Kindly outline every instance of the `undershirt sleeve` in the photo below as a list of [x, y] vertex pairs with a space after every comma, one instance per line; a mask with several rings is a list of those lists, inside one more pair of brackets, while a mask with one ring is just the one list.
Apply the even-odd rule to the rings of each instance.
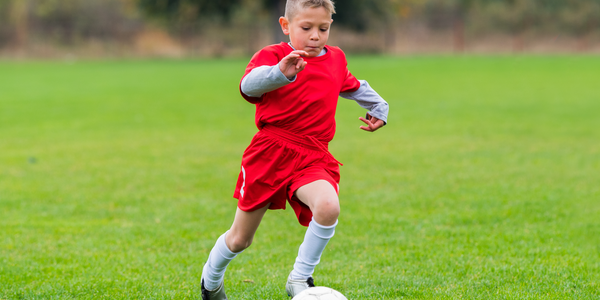
[[363, 80], [359, 80], [360, 86], [356, 91], [350, 92], [345, 92], [338, 94], [343, 98], [356, 101], [362, 108], [369, 110], [368, 114], [381, 120], [386, 124], [389, 110], [389, 106], [387, 102], [372, 88], [370, 86], [367, 81]]
[[295, 81], [296, 79], [296, 75], [290, 81], [281, 71], [278, 64], [271, 66], [261, 66], [253, 69], [242, 79], [241, 86], [241, 90], [246, 96], [259, 98], [266, 93], [277, 89]]

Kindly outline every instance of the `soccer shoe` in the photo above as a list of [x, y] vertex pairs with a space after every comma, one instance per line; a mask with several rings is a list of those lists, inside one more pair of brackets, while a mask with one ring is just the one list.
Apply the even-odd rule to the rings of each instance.
[[291, 273], [287, 280], [286, 287], [286, 291], [292, 298], [303, 291], [311, 287], [315, 287], [314, 282], [312, 277], [310, 277], [306, 280], [292, 280], [291, 277]]
[[214, 291], [210, 291], [205, 288], [204, 284], [204, 280], [201, 281], [201, 286], [202, 300], [226, 300], [228, 299], [225, 293], [224, 284], [224, 282], [221, 282], [220, 286], [215, 290]]

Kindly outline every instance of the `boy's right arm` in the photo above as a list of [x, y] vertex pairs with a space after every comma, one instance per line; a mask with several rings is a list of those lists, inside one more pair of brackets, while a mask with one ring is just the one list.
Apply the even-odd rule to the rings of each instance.
[[250, 97], [260, 97], [264, 94], [286, 85], [295, 81], [297, 74], [304, 69], [306, 63], [300, 56], [309, 54], [304, 51], [293, 51], [281, 60], [278, 64], [271, 66], [262, 66], [254, 68], [242, 79], [241, 86], [241, 91], [246, 95]]
[[286, 85], [296, 80], [295, 76], [290, 80], [282, 73], [277, 64], [272, 66], [262, 66], [252, 69], [252, 71], [242, 79], [241, 86], [241, 90], [246, 96], [259, 98], [264, 94]]

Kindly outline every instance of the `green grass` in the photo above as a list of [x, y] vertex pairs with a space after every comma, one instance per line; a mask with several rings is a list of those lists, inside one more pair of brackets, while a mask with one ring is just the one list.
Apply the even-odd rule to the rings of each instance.
[[[330, 243], [315, 274], [317, 284], [330, 286], [355, 299], [598, 299], [600, 295], [600, 93], [596, 87], [600, 73], [600, 57], [349, 57], [349, 68], [358, 78], [365, 79], [391, 104], [389, 124], [374, 135], [360, 131], [358, 117], [365, 113], [355, 104], [342, 98], [338, 111], [338, 133], [331, 145], [331, 152], [343, 163], [341, 189], [342, 213], [335, 237]], [[144, 61], [0, 63], [0, 299], [198, 299], [201, 267], [217, 237], [230, 226], [237, 203], [232, 198], [242, 153], [256, 130], [253, 121], [254, 108], [239, 96], [237, 86], [247, 60]], [[251, 248], [231, 263], [225, 280], [230, 299], [288, 299], [283, 287], [304, 232], [290, 209], [268, 212]]]

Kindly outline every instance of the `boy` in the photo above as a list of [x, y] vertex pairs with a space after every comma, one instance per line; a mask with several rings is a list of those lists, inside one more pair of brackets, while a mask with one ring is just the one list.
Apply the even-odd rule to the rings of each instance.
[[224, 273], [229, 262], [250, 245], [263, 216], [268, 209], [285, 209], [286, 199], [294, 210], [300, 223], [308, 228], [294, 265], [286, 284], [286, 292], [292, 297], [314, 285], [312, 275], [326, 245], [334, 233], [339, 213], [339, 163], [327, 149], [329, 141], [333, 138], [335, 131], [335, 113], [338, 96], [357, 101], [360, 106], [369, 110], [365, 118], [360, 118], [366, 125], [359, 128], [372, 132], [383, 126], [387, 120], [388, 104], [364, 81], [359, 81], [348, 71], [344, 53], [339, 48], [326, 46], [335, 9], [332, 0], [287, 0], [285, 16], [279, 20], [283, 33], [290, 36], [290, 42], [267, 46], [253, 56], [240, 83], [241, 94], [248, 101], [256, 105], [256, 124], [259, 130], [243, 155], [241, 170], [234, 195], [238, 200], [238, 206], [232, 227], [217, 240], [203, 269], [201, 280], [202, 300], [227, 299], [224, 289]]

